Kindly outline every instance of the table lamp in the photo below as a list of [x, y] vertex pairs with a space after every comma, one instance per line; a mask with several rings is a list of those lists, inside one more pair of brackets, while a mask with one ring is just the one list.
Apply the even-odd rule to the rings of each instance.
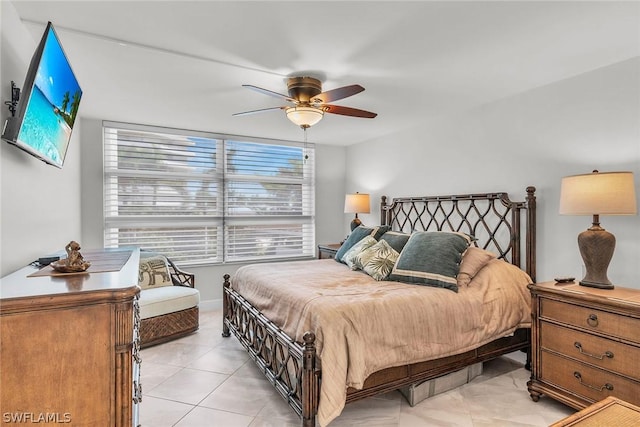
[[593, 173], [563, 177], [561, 185], [560, 200], [560, 215], [593, 215], [591, 227], [579, 234], [578, 239], [578, 246], [585, 265], [586, 275], [579, 283], [584, 286], [606, 289], [613, 289], [614, 287], [607, 277], [607, 268], [612, 258], [615, 246], [615, 239], [614, 235], [602, 228], [599, 221], [599, 215], [633, 215], [637, 213], [636, 199], [633, 172], [612, 172], [600, 173], [595, 169]]
[[352, 231], [360, 225], [361, 225], [361, 221], [358, 217], [358, 213], [370, 213], [370, 201], [369, 194], [364, 194], [357, 193], [353, 194], [346, 194], [345, 199], [345, 204], [344, 213], [355, 213], [355, 218], [351, 222], [350, 226]]

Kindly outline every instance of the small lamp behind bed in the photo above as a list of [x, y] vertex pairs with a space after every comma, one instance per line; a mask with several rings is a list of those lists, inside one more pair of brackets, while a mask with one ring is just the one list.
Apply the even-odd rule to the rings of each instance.
[[345, 199], [345, 204], [344, 213], [355, 213], [355, 218], [351, 221], [350, 227], [352, 231], [360, 225], [361, 225], [361, 221], [358, 217], [358, 213], [370, 213], [370, 199], [369, 194], [362, 194], [357, 192], [354, 194], [346, 194]]
[[590, 174], [569, 176], [562, 178], [560, 202], [560, 214], [569, 215], [593, 215], [592, 226], [578, 235], [578, 245], [587, 273], [579, 285], [605, 289], [613, 289], [614, 287], [607, 277], [607, 269], [614, 252], [615, 244], [615, 236], [600, 226], [599, 215], [633, 215], [637, 214], [634, 180], [632, 172], [619, 172], [599, 173], [596, 169]]

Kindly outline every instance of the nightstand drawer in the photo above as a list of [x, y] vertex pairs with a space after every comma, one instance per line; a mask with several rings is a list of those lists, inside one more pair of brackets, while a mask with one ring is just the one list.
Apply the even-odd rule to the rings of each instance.
[[541, 322], [541, 348], [551, 350], [581, 361], [640, 380], [640, 371], [638, 367], [638, 362], [632, 355], [638, 351], [635, 347], [614, 341], [545, 322]]
[[328, 244], [324, 245], [318, 245], [318, 259], [335, 259], [336, 254], [339, 249], [341, 246], [341, 244]]
[[335, 259], [335, 252], [327, 252], [319, 251], [319, 259]]
[[637, 343], [640, 342], [640, 319], [623, 316], [595, 309], [589, 307], [576, 305], [554, 300], [543, 298], [541, 302], [541, 317], [551, 319], [574, 326], [601, 333], [607, 335], [613, 336]]
[[626, 379], [606, 371], [590, 367], [584, 364], [544, 351], [541, 367], [541, 380], [559, 387], [594, 402], [601, 400], [611, 395], [637, 405], [640, 403], [640, 397], [638, 390], [640, 383]]

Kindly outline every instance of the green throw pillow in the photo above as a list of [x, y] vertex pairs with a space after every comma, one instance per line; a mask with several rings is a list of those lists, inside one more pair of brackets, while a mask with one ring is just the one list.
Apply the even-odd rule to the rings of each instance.
[[381, 240], [385, 240], [396, 252], [400, 253], [404, 247], [408, 240], [410, 236], [410, 234], [392, 231], [389, 231], [382, 235]]
[[346, 262], [342, 259], [348, 250], [354, 245], [365, 237], [369, 235], [373, 237], [377, 240], [386, 232], [391, 228], [387, 226], [369, 227], [361, 225], [353, 230], [349, 236], [336, 253], [335, 260], [339, 262], [345, 263]]
[[410, 237], [402, 251], [388, 280], [445, 288], [457, 292], [458, 288], [456, 277], [459, 271], [463, 254], [471, 242], [471, 238], [464, 233], [448, 232], [415, 232]]

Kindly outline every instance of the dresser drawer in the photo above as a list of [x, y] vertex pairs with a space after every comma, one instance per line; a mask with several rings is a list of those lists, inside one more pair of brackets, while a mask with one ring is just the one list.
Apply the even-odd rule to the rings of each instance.
[[611, 395], [636, 405], [640, 404], [640, 383], [621, 377], [609, 372], [590, 367], [584, 364], [547, 352], [543, 350], [540, 379], [593, 402], [601, 400]]
[[576, 305], [550, 299], [542, 298], [541, 303], [540, 316], [544, 318], [552, 319], [557, 321], [586, 329], [613, 336], [637, 343], [640, 343], [640, 319], [607, 312], [583, 306]]
[[640, 370], [636, 359], [639, 349], [632, 346], [614, 341], [545, 322], [541, 322], [541, 348], [551, 350], [597, 366], [607, 370], [613, 371], [640, 380]]

